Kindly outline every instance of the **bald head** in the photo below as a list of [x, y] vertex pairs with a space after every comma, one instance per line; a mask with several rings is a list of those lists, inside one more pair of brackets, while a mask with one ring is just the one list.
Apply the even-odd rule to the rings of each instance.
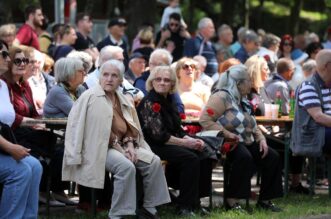
[[331, 50], [329, 49], [322, 49], [324, 50], [320, 50], [316, 56], [316, 66], [318, 73], [321, 77], [326, 83], [331, 83]]

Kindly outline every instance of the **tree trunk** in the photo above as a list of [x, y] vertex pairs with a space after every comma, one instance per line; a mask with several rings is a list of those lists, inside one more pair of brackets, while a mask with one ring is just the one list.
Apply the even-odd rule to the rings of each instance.
[[293, 35], [297, 34], [299, 31], [299, 30], [300, 12], [302, 8], [303, 4], [303, 0], [294, 0], [294, 2], [292, 6], [291, 6], [290, 23], [289, 21], [288, 32], [291, 33]]
[[236, 0], [224, 0], [222, 1], [221, 2], [221, 10], [220, 19], [220, 23], [225, 23], [231, 25], [233, 24], [234, 12], [235, 12]]
[[131, 44], [132, 40], [136, 35], [138, 31], [138, 29], [143, 23], [147, 22], [153, 24], [154, 24], [156, 19], [156, 0], [127, 0], [127, 2], [125, 6], [125, 10], [123, 12], [125, 13], [124, 16], [127, 20], [128, 26], [126, 32], [126, 33]]

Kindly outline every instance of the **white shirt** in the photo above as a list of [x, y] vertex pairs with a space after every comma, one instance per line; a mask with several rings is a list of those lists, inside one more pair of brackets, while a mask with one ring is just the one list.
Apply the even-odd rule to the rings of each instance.
[[45, 80], [43, 76], [41, 75], [40, 74], [40, 78], [33, 76], [28, 79], [28, 82], [31, 88], [33, 96], [34, 103], [39, 115], [42, 115], [43, 113], [43, 108], [41, 107], [37, 104], [36, 103], [42, 104], [42, 107], [46, 99], [47, 93], [47, 88]]
[[15, 119], [15, 112], [12, 103], [11, 104], [8, 88], [6, 84], [3, 80], [0, 79], [0, 120], [1, 122], [10, 126], [12, 125]]

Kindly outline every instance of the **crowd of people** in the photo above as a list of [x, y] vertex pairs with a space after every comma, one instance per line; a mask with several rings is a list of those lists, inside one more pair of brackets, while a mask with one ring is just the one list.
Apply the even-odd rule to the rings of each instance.
[[[296, 98], [295, 116], [293, 124], [293, 144], [320, 144], [324, 153], [331, 154], [331, 26], [327, 31], [327, 41], [322, 43], [317, 35], [312, 33], [293, 36], [286, 34], [280, 37], [262, 30], [256, 31], [242, 27], [237, 31], [237, 41], [233, 42], [233, 32], [231, 26], [223, 23], [216, 31], [212, 19], [205, 17], [199, 21], [196, 33], [191, 35], [181, 14], [178, 0], [169, 0], [169, 5], [163, 13], [160, 32], [155, 33], [153, 24], [142, 24], [131, 46], [125, 36], [127, 21], [120, 17], [111, 19], [108, 24], [109, 34], [96, 44], [89, 35], [93, 26], [92, 17], [86, 13], [77, 13], [75, 25], [63, 24], [53, 25], [51, 34], [47, 32], [48, 20], [43, 14], [41, 6], [29, 5], [25, 11], [25, 22], [17, 31], [14, 24], [0, 25], [0, 184], [3, 188], [0, 203], [0, 218], [38, 218], [38, 202], [46, 202], [47, 180], [50, 175], [51, 206], [77, 205], [77, 211], [87, 211], [91, 209], [91, 188], [97, 189], [98, 209], [109, 209], [109, 218], [117, 219], [136, 214], [141, 218], [161, 218], [156, 207], [173, 201], [179, 215], [188, 216], [210, 213], [200, 205], [200, 198], [210, 196], [212, 171], [219, 158], [222, 144], [214, 145], [183, 126], [182, 122], [187, 116], [198, 120], [203, 131], [216, 131], [218, 138], [233, 143], [233, 147], [227, 152], [226, 159], [230, 166], [228, 180], [224, 184], [225, 210], [243, 210], [238, 200], [251, 198], [251, 178], [258, 168], [261, 175], [261, 182], [257, 207], [275, 212], [283, 211], [271, 201], [282, 196], [282, 169], [281, 154], [276, 150], [282, 147], [283, 132], [279, 127], [258, 125], [254, 117], [265, 115], [265, 105], [281, 100], [281, 114], [285, 116], [290, 114], [290, 98]], [[302, 185], [301, 178], [304, 157], [291, 153], [291, 192], [308, 194], [310, 190]], [[34, 119], [41, 118], [68, 118], [63, 140]], [[78, 183], [79, 203], [70, 200], [66, 193], [70, 181]], [[179, 191], [179, 195], [169, 194], [169, 187]], [[166, 170], [162, 167], [161, 160], [166, 161]], [[139, 180], [143, 196], [139, 196]]]

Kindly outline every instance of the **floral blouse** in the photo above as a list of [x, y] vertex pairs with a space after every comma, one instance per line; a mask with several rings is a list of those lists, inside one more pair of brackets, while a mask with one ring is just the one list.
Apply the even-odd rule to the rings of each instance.
[[247, 145], [251, 145], [254, 141], [258, 142], [265, 139], [263, 135], [257, 126], [252, 110], [253, 110], [251, 106], [247, 100], [242, 100], [239, 105], [232, 95], [228, 91], [222, 90], [213, 94], [210, 98], [200, 118], [200, 123], [205, 130], [226, 130], [239, 135], [239, 141], [243, 142]]
[[168, 94], [167, 98], [157, 93], [152, 89], [148, 94], [148, 95], [144, 97], [140, 103], [137, 108], [138, 115], [141, 125], [142, 129], [145, 139], [149, 145], [154, 146], [162, 146], [169, 140], [171, 136], [182, 138], [186, 135], [185, 131], [181, 128], [181, 119], [176, 106], [172, 101], [172, 99]]

